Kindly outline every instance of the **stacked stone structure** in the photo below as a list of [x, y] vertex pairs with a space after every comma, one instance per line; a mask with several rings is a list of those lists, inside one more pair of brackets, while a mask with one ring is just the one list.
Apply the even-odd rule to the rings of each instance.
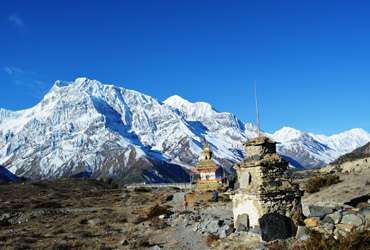
[[260, 136], [244, 144], [247, 156], [242, 162], [238, 163], [235, 167], [238, 176], [239, 188], [233, 195], [233, 210], [235, 227], [240, 230], [251, 230], [261, 234], [262, 240], [267, 241], [278, 239], [284, 239], [295, 235], [296, 231], [296, 226], [301, 222], [302, 218], [301, 197], [303, 193], [296, 184], [292, 183], [287, 173], [288, 167], [288, 162], [281, 158], [276, 151], [276, 143], [264, 136]]
[[209, 144], [205, 140], [203, 151], [199, 161], [194, 171], [195, 171], [197, 176], [196, 183], [197, 189], [216, 189], [222, 187], [223, 181], [224, 181], [222, 168], [215, 163], [212, 158], [213, 154], [212, 150]]

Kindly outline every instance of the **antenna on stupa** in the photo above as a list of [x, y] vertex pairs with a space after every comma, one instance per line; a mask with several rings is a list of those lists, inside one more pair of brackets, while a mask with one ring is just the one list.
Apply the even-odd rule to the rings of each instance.
[[257, 127], [258, 137], [261, 135], [260, 128], [260, 120], [259, 105], [257, 92], [257, 88], [256, 79], [254, 82], [254, 93], [255, 97], [256, 113], [256, 123]]

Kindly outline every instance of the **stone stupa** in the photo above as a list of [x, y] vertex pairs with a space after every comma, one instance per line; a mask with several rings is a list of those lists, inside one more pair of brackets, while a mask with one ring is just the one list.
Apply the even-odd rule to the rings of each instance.
[[243, 161], [235, 165], [236, 172], [238, 177], [239, 187], [232, 196], [233, 204], [234, 223], [237, 230], [245, 230], [260, 234], [263, 241], [270, 241], [278, 239], [285, 239], [296, 235], [297, 225], [301, 223], [302, 218], [301, 197], [303, 194], [298, 185], [292, 183], [287, 172], [289, 163], [276, 153], [276, 143], [267, 137], [260, 134], [258, 137], [244, 144], [245, 149], [247, 156]]

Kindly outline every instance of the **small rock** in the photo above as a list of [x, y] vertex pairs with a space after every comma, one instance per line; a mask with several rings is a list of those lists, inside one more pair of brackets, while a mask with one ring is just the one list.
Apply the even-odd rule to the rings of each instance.
[[98, 219], [91, 219], [87, 221], [87, 224], [91, 225], [89, 226], [94, 226], [98, 225], [103, 224], [103, 221], [101, 219], [97, 218]]
[[366, 219], [368, 225], [370, 225], [370, 208], [365, 208], [360, 210], [360, 214]]
[[327, 231], [327, 232], [332, 233], [335, 227], [335, 225], [331, 223], [325, 223], [320, 226]]
[[9, 220], [11, 217], [12, 216], [8, 213], [4, 213], [0, 215], [0, 225], [2, 225], [6, 226], [6, 225], [10, 224], [9, 221]]
[[301, 241], [305, 241], [309, 239], [309, 234], [308, 236], [306, 227], [302, 226], [298, 226], [296, 235], [296, 239]]
[[120, 241], [120, 245], [125, 246], [129, 245], [129, 243], [127, 239], [124, 239]]
[[160, 249], [162, 248], [157, 245], [154, 246], [149, 249], [154, 250], [162, 250]]
[[328, 216], [324, 216], [326, 217], [321, 221], [321, 224], [335, 224], [332, 218], [327, 215]]
[[304, 220], [305, 225], [310, 228], [316, 227], [318, 226], [320, 222], [318, 218], [312, 217], [310, 218], [308, 218]]
[[333, 213], [326, 216], [325, 218], [330, 217], [328, 218], [332, 219], [333, 223], [335, 224], [339, 224], [341, 222], [343, 215], [341, 211], [337, 211]]
[[[165, 215], [164, 214], [159, 216], [157, 217], [162, 220], [165, 219]], [[185, 222], [185, 224], [186, 224], [186, 223]]]
[[361, 217], [354, 214], [347, 214], [343, 216], [341, 223], [344, 224], [352, 225], [357, 227], [363, 225], [364, 223], [363, 219]]

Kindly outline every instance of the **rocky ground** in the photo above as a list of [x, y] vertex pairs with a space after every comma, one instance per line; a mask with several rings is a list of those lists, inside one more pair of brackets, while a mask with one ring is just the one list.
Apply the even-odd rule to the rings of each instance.
[[222, 236], [231, 233], [232, 217], [230, 203], [219, 202], [200, 209], [184, 209], [184, 193], [174, 188], [161, 189], [149, 188], [137, 188], [131, 189], [123, 188], [113, 189], [110, 185], [91, 180], [60, 180], [51, 182], [34, 182], [22, 184], [14, 184], [0, 185], [0, 249], [175, 249], [208, 249], [207, 236], [210, 232]]
[[[333, 248], [309, 248], [312, 244], [309, 232], [316, 231], [327, 237], [341, 237], [341, 235], [368, 228], [370, 224], [370, 206], [366, 198], [370, 191], [365, 178], [370, 175], [366, 169], [361, 173], [341, 174], [342, 182], [322, 189], [314, 194], [306, 194], [303, 200], [306, 221], [299, 229], [298, 237], [289, 240], [267, 243], [261, 243], [257, 234], [253, 232], [236, 232], [233, 226], [231, 202], [222, 198], [218, 203], [210, 202], [194, 207], [184, 207], [184, 191], [174, 188], [119, 188], [113, 185], [93, 180], [67, 180], [31, 182], [20, 184], [12, 184], [0, 185], [0, 249], [201, 249], [335, 249]], [[364, 249], [369, 249], [367, 243], [370, 235], [365, 234]], [[304, 173], [301, 181], [302, 185], [311, 174]], [[330, 244], [343, 244], [339, 241]], [[341, 249], [358, 249], [349, 247]], [[363, 242], [363, 238], [356, 242]]]

